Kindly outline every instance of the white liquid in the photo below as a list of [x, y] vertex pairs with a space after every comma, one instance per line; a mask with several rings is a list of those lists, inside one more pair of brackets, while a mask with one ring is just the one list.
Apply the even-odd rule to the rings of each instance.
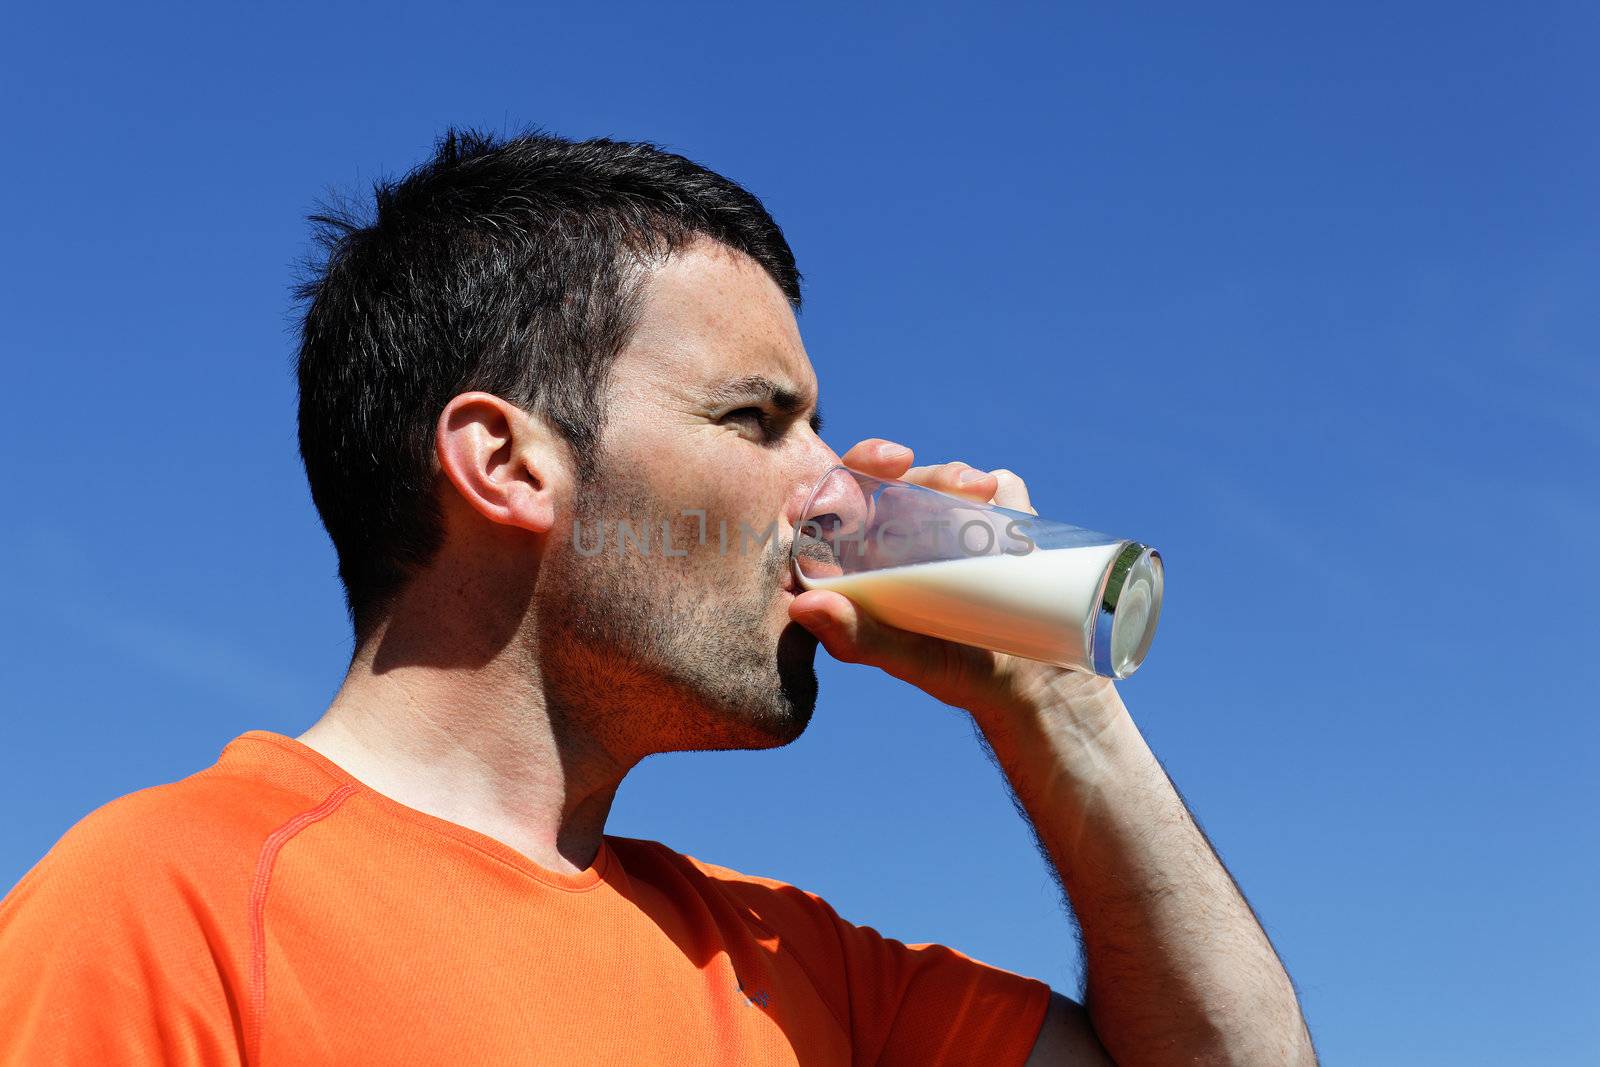
[[1105, 575], [1125, 541], [1101, 545], [1037, 550], [1024, 555], [991, 555], [892, 567], [843, 576], [814, 579], [798, 576], [805, 588], [840, 592], [879, 620], [908, 630], [1059, 665], [1093, 670], [1089, 646]]

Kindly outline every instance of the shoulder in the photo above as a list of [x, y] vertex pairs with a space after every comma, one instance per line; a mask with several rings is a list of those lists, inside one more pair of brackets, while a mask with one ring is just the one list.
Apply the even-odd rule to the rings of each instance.
[[69, 829], [0, 904], [0, 924], [25, 903], [32, 908], [57, 902], [83, 912], [97, 905], [153, 903], [158, 897], [248, 894], [249, 874], [264, 843], [278, 827], [318, 801], [311, 794], [232, 772], [216, 765], [175, 782], [154, 786], [119, 797], [90, 812]]
[[866, 1062], [1023, 1062], [1039, 1029], [1050, 995], [1049, 987], [1038, 980], [980, 961], [948, 945], [928, 942], [906, 943], [840, 917], [822, 896], [779, 879], [755, 875], [679, 853], [658, 842], [616, 839], [612, 845], [632, 875], [631, 859], [670, 866], [706, 896], [721, 896], [743, 915], [776, 936], [782, 947], [794, 955], [814, 986], [847, 1025], [859, 1060]]
[[277, 829], [316, 802], [296, 788], [286, 788], [220, 763], [188, 778], [128, 794], [95, 809], [70, 828], [0, 903], [0, 1031], [27, 1062], [154, 1062], [176, 1040], [209, 1062], [231, 1059], [241, 991], [249, 988], [252, 939], [250, 901], [258, 858]]

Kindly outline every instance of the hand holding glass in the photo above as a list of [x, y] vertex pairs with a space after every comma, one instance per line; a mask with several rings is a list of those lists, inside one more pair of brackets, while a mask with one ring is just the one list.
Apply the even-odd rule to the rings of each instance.
[[990, 504], [981, 504], [904, 481], [880, 478], [835, 465], [814, 488], [792, 548], [793, 568], [802, 587], [840, 592], [880, 621], [911, 631], [1117, 679], [1129, 677], [1145, 659], [1157, 626], [1163, 590], [1163, 568], [1159, 554], [1149, 546]]

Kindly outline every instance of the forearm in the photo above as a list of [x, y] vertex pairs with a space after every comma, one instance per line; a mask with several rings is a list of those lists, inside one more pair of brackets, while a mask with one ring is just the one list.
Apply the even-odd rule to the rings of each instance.
[[1139, 732], [1110, 682], [1084, 675], [1064, 675], [1019, 705], [973, 715], [1054, 863], [1082, 929], [1087, 977], [1086, 1005], [1103, 1046], [1122, 1063], [1194, 1062], [1291, 1064], [1315, 1062], [1292, 986], [1266, 935]]

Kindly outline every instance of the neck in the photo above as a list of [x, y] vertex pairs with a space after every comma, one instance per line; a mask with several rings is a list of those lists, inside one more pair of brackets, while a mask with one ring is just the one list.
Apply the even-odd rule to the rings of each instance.
[[333, 761], [364, 784], [398, 802], [497, 839], [548, 870], [575, 874], [593, 865], [615, 793], [632, 762], [617, 759], [547, 699], [537, 664], [516, 653], [521, 642], [507, 642], [487, 658], [403, 655], [394, 646], [407, 644], [394, 625], [387, 625], [362, 644], [335, 699], [320, 720], [297, 739]]

